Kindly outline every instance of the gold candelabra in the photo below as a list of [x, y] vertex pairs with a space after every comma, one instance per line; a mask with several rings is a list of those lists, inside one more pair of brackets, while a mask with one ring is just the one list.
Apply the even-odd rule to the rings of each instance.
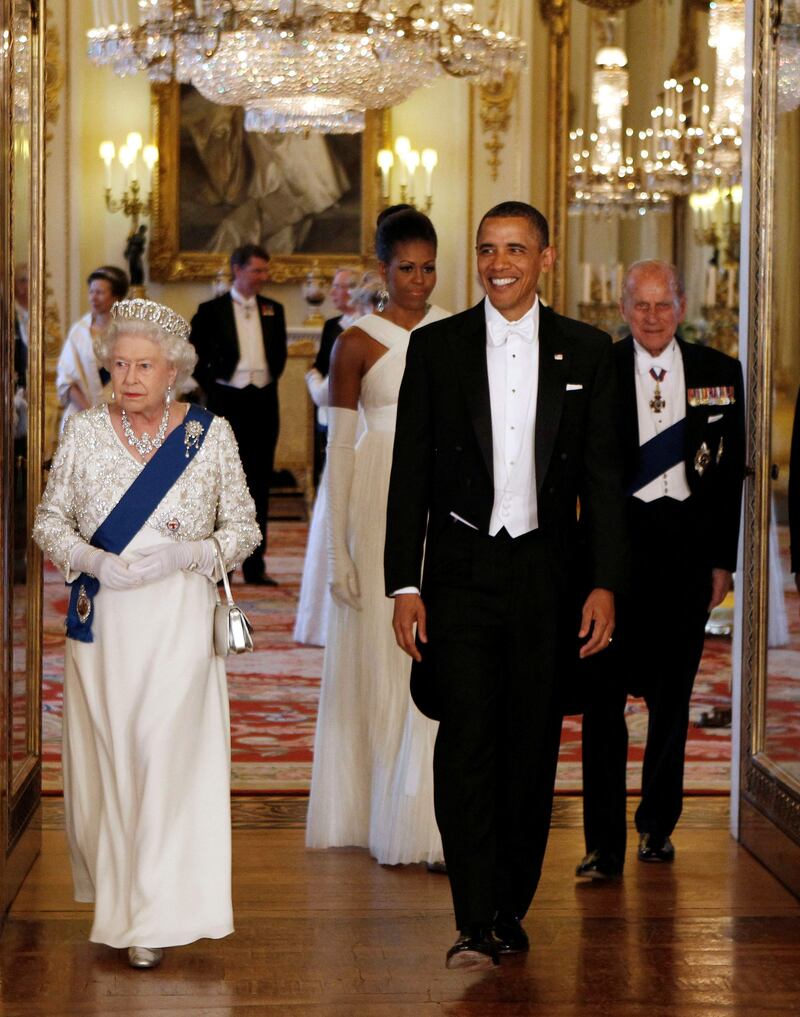
[[[105, 181], [104, 196], [106, 209], [113, 214], [121, 212], [131, 221], [124, 255], [128, 263], [132, 296], [145, 296], [143, 259], [146, 237], [146, 226], [140, 224], [140, 219], [152, 215], [152, 195], [151, 186], [153, 170], [158, 160], [158, 148], [154, 145], [142, 146], [142, 135], [132, 131], [117, 152], [111, 140], [101, 142], [99, 153], [105, 167]], [[124, 174], [124, 189], [120, 198], [114, 198], [112, 188], [112, 167], [116, 156]], [[140, 153], [147, 172], [147, 196], [145, 200], [139, 177], [139, 163]]]
[[[399, 203], [408, 204], [428, 215], [432, 208], [432, 175], [438, 163], [438, 155], [436, 150], [428, 148], [420, 152], [411, 148], [409, 137], [397, 136], [394, 145], [394, 151], [389, 148], [381, 149], [377, 155], [377, 165], [381, 173], [381, 201], [383, 209], [395, 203], [391, 198], [393, 169], [397, 170], [398, 181]], [[421, 166], [424, 172], [423, 195], [418, 198], [416, 191], [416, 175]]]

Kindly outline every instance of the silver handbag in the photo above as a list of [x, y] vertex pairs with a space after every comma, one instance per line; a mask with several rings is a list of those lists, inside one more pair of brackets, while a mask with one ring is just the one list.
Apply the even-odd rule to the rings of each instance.
[[221, 602], [217, 587], [217, 601], [214, 611], [214, 647], [216, 655], [223, 657], [227, 655], [253, 651], [252, 626], [243, 610], [236, 605], [233, 599], [224, 561], [217, 540], [213, 539], [215, 556], [220, 569], [227, 602]]

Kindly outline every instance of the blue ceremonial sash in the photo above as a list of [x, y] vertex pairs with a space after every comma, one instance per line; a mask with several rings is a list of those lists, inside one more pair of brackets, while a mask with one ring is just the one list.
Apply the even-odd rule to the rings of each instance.
[[637, 471], [626, 490], [626, 495], [631, 496], [671, 468], [684, 460], [685, 450], [685, 431], [686, 421], [685, 417], [642, 445], [639, 450], [639, 462]]
[[[214, 415], [206, 409], [191, 405], [182, 424], [174, 429], [127, 490], [121, 499], [94, 533], [89, 543], [105, 551], [120, 554], [140, 530], [166, 494], [188, 466], [203, 444]], [[92, 642], [93, 600], [101, 585], [96, 577], [82, 573], [70, 584], [71, 592], [66, 622], [66, 637], [83, 642]]]

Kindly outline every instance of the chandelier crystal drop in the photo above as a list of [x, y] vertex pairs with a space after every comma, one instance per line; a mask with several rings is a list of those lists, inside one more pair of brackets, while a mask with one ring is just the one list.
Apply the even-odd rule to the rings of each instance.
[[[146, 72], [151, 81], [192, 83], [210, 102], [244, 106], [248, 130], [352, 132], [363, 128], [365, 110], [393, 106], [441, 74], [495, 81], [524, 64], [524, 43], [503, 24], [497, 24], [496, 5], [490, 0], [470, 3], [453, 0], [191, 0], [137, 0], [137, 17], [119, 24], [101, 16], [112, 8], [108, 0], [95, 0], [101, 22], [88, 32], [89, 57], [98, 65], [108, 66], [121, 75]], [[113, 4], [113, 11], [127, 10], [125, 1]], [[479, 6], [487, 13], [486, 25], [477, 16]]]

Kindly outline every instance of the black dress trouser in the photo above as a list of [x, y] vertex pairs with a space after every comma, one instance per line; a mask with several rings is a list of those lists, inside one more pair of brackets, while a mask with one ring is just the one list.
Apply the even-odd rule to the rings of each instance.
[[214, 383], [209, 394], [208, 409], [229, 421], [237, 441], [241, 460], [250, 493], [255, 503], [256, 520], [262, 536], [260, 544], [244, 562], [242, 567], [245, 580], [251, 580], [263, 575], [265, 571], [264, 559], [267, 546], [267, 524], [269, 501], [269, 491], [279, 430], [279, 418], [277, 385], [272, 383], [260, 388], [250, 385], [242, 389]]
[[537, 531], [512, 540], [505, 531], [492, 538], [453, 521], [439, 537], [426, 588], [430, 653], [443, 711], [434, 751], [434, 800], [454, 904], [457, 928], [491, 921], [497, 910], [524, 917], [536, 890], [548, 836], [561, 723], [554, 687], [560, 622], [559, 607], [565, 580], [544, 537]]
[[619, 600], [614, 646], [603, 655], [606, 673], [588, 688], [583, 720], [584, 831], [587, 851], [600, 850], [623, 864], [626, 840], [626, 771], [628, 738], [624, 712], [628, 692], [644, 697], [648, 710], [648, 730], [642, 770], [642, 798], [635, 817], [637, 831], [661, 838], [672, 834], [682, 811], [684, 763], [692, 689], [702, 655], [711, 589], [711, 567], [707, 561], [703, 537], [691, 498], [681, 502], [666, 497], [649, 503], [630, 498], [630, 523], [633, 557], [633, 578], [631, 596]]

